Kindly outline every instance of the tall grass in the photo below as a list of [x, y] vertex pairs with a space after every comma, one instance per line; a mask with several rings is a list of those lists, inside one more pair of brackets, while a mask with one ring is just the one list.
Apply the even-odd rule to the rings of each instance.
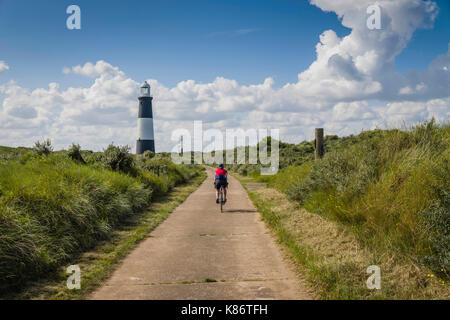
[[[128, 217], [145, 209], [154, 198], [167, 192], [175, 185], [185, 181], [197, 173], [199, 168], [189, 167], [181, 168], [171, 163], [167, 175], [159, 177], [145, 170], [133, 165], [133, 174], [128, 174], [100, 165], [84, 165], [61, 154], [56, 154], [43, 157], [39, 156], [23, 159], [24, 153], [19, 153], [19, 161], [0, 161], [0, 292], [14, 286], [20, 286], [29, 279], [44, 275], [110, 235], [112, 229], [126, 221]], [[106, 159], [111, 163], [111, 156]]]
[[404, 254], [418, 261], [428, 263], [436, 272], [443, 273], [449, 269], [450, 241], [442, 242], [442, 239], [448, 239], [450, 232], [450, 209], [448, 200], [450, 175], [449, 165], [450, 129], [448, 125], [440, 126], [430, 122], [415, 127], [407, 132], [396, 130], [383, 131], [380, 135], [364, 141], [344, 150], [330, 153], [321, 161], [314, 163], [309, 176], [297, 187], [300, 191], [296, 195], [308, 210], [327, 215], [349, 225], [357, 231], [361, 240], [373, 246], [387, 246]]
[[340, 222], [355, 232], [361, 242], [372, 248], [384, 249], [388, 248], [416, 261], [427, 265], [446, 278], [450, 267], [450, 125], [430, 121], [405, 130], [375, 130], [363, 132], [360, 135], [338, 140], [320, 161], [306, 161], [302, 165], [285, 168], [269, 180], [269, 184], [288, 195], [290, 199], [299, 202], [310, 211]]

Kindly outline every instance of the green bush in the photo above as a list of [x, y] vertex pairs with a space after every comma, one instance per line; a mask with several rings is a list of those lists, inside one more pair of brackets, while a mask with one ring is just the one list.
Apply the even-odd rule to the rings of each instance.
[[51, 144], [51, 140], [49, 139], [47, 139], [41, 142], [39, 141], [35, 142], [34, 149], [34, 150], [38, 155], [43, 156], [47, 156], [52, 153], [53, 149], [52, 145]]
[[155, 157], [155, 153], [149, 150], [146, 150], [142, 155], [143, 158], [146, 159], [150, 159], [154, 157]]
[[378, 159], [376, 147], [374, 146], [373, 142], [369, 140], [360, 144], [356, 144], [342, 150], [329, 152], [321, 161], [315, 161], [312, 166], [310, 173], [305, 179], [298, 182], [292, 186], [292, 190], [288, 191], [290, 197], [303, 203], [306, 201], [313, 191], [321, 190], [333, 194], [333, 196], [345, 198], [348, 201], [355, 199], [365, 192], [367, 186], [377, 178]]
[[111, 143], [103, 152], [99, 157], [99, 159], [103, 166], [114, 171], [118, 171], [135, 175], [136, 173], [135, 162], [133, 157], [130, 153], [130, 146], [115, 146]]
[[79, 144], [74, 144], [74, 142], [70, 148], [69, 148], [67, 156], [72, 159], [74, 161], [85, 164], [86, 163], [82, 156], [81, 152], [81, 148]]
[[300, 166], [291, 166], [279, 171], [276, 175], [272, 176], [268, 184], [269, 187], [275, 188], [284, 193], [287, 193], [289, 197], [297, 198], [295, 194], [290, 194], [291, 189], [301, 185], [304, 180], [310, 172], [312, 163], [308, 162]]

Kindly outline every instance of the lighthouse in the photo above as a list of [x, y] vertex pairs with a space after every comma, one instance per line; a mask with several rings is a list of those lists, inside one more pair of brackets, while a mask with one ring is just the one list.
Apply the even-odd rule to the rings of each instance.
[[150, 95], [150, 85], [145, 81], [140, 88], [140, 95], [138, 98], [139, 102], [138, 123], [138, 138], [136, 148], [136, 153], [141, 154], [148, 150], [155, 152], [154, 135], [153, 125], [152, 106], [152, 99], [153, 99]]

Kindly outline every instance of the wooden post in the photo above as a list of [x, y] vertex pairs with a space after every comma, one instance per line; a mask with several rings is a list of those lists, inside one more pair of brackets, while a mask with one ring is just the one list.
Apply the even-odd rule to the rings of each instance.
[[183, 136], [181, 136], [181, 138], [179, 139], [181, 139], [180, 143], [181, 149], [181, 155], [183, 155]]
[[324, 129], [322, 128], [316, 128], [315, 131], [315, 160], [317, 160], [323, 157], [324, 153]]

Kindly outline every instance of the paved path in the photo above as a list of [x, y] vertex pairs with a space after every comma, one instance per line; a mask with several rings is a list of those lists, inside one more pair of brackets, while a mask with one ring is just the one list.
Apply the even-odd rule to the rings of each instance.
[[[199, 188], [160, 225], [152, 232], [150, 237], [143, 241], [125, 259], [107, 282], [90, 296], [91, 299], [309, 299], [310, 295], [301, 285], [289, 262], [283, 257], [278, 246], [274, 241], [248, 197], [247, 193], [236, 179], [230, 177], [229, 197], [223, 214], [215, 203], [215, 197], [213, 189], [213, 171], [208, 167], [208, 177]], [[218, 280], [216, 282], [205, 282], [206, 279]]]

